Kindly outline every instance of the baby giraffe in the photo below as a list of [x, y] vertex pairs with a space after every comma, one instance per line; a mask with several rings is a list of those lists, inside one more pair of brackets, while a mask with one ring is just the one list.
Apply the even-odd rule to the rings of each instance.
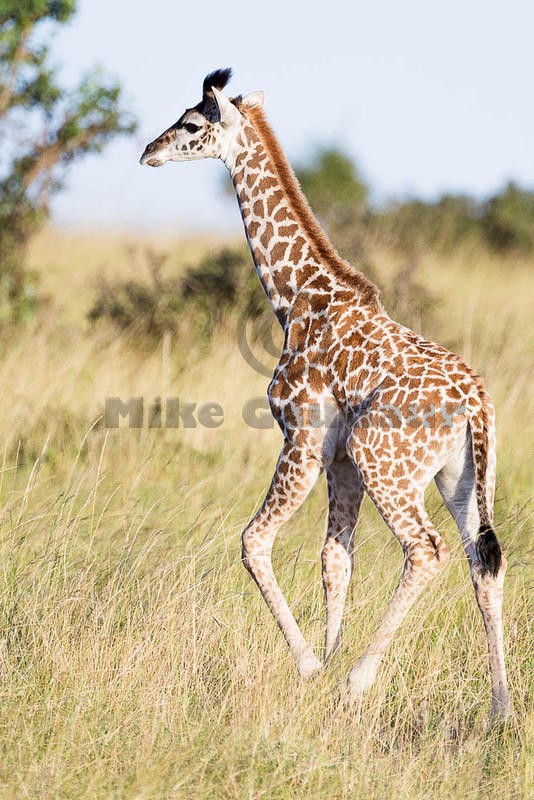
[[243, 564], [253, 577], [283, 633], [301, 675], [306, 677], [322, 666], [297, 625], [274, 574], [270, 555], [278, 528], [300, 507], [322, 471], [326, 470], [329, 501], [328, 529], [321, 559], [326, 603], [325, 664], [338, 646], [343, 609], [353, 566], [354, 532], [363, 495], [366, 491], [403, 549], [405, 561], [400, 580], [375, 635], [348, 675], [347, 696], [356, 701], [372, 685], [383, 657], [396, 632], [424, 587], [446, 566], [450, 552], [424, 509], [424, 490], [433, 478], [458, 527], [469, 562], [476, 598], [482, 614], [488, 642], [493, 716], [506, 717], [511, 713], [503, 653], [502, 611], [503, 585], [506, 563], [492, 527], [496, 462], [496, 446], [493, 405], [481, 379], [459, 357], [392, 320], [381, 305], [377, 288], [361, 273], [340, 258], [313, 215], [281, 147], [263, 113], [263, 92], [230, 98], [221, 93], [231, 76], [231, 69], [217, 70], [205, 77], [201, 102], [185, 111], [177, 121], [147, 146], [140, 161], [151, 166], [209, 157], [221, 159], [231, 174], [256, 271], [285, 334], [283, 351], [268, 390], [272, 412], [283, 433], [284, 442], [265, 501], [242, 535]]

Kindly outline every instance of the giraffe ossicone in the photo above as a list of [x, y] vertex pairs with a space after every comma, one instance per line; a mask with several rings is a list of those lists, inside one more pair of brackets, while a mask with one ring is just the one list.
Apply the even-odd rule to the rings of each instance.
[[[450, 552], [424, 509], [424, 490], [433, 479], [459, 529], [471, 570], [472, 580], [486, 630], [492, 691], [492, 715], [506, 717], [510, 711], [504, 656], [502, 622], [502, 587], [506, 565], [492, 527], [496, 461], [494, 410], [482, 381], [459, 357], [392, 320], [381, 305], [378, 289], [364, 275], [340, 258], [313, 215], [281, 147], [263, 113], [263, 92], [230, 98], [222, 92], [232, 73], [229, 69], [211, 72], [204, 81], [201, 102], [185, 111], [177, 122], [146, 146], [140, 163], [152, 165], [210, 157], [222, 159], [231, 174], [256, 271], [285, 335], [283, 350], [268, 391], [272, 411], [285, 439], [264, 504], [242, 534], [242, 562], [253, 577], [285, 637], [300, 673], [307, 676], [322, 666], [293, 617], [272, 569], [271, 552], [277, 531], [305, 499], [322, 471], [326, 471], [329, 501], [327, 536], [322, 552], [322, 572], [326, 603], [325, 665], [339, 644], [342, 615], [354, 560], [354, 532], [363, 495], [368, 494], [404, 550], [405, 561], [400, 580], [375, 635], [348, 676], [348, 696], [357, 699], [370, 688], [388, 646], [420, 593], [447, 562]], [[306, 408], [334, 408], [327, 425], [308, 424]]]

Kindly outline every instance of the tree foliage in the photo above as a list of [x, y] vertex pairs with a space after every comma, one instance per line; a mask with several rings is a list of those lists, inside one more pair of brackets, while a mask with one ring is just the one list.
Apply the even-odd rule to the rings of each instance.
[[75, 11], [75, 0], [0, 0], [0, 133], [3, 145], [0, 161], [0, 322], [22, 316], [31, 303], [24, 266], [25, 249], [29, 240], [48, 216], [50, 196], [61, 189], [66, 167], [84, 154], [98, 152], [117, 134], [129, 134], [135, 129], [135, 120], [122, 108], [120, 86], [94, 69], [73, 90], [66, 90], [60, 85], [56, 71], [50, 64], [49, 41], [54, 25], [67, 23]]
[[481, 205], [470, 196], [445, 194], [435, 201], [425, 201], [417, 198], [391, 204], [386, 208], [374, 214], [372, 224], [379, 237], [390, 245], [414, 256], [427, 249], [438, 251], [447, 251], [473, 238], [480, 238], [480, 229]]
[[312, 158], [309, 164], [298, 169], [297, 176], [304, 192], [315, 212], [328, 227], [342, 227], [363, 214], [366, 209], [368, 190], [360, 175], [354, 162], [341, 150], [332, 147], [319, 150]]
[[449, 251], [458, 246], [474, 242], [502, 252], [513, 252], [528, 256], [534, 254], [534, 192], [522, 189], [511, 181], [500, 191], [484, 201], [465, 194], [444, 194], [431, 201], [415, 198], [393, 202], [381, 208], [372, 208], [368, 203], [369, 191], [351, 158], [341, 150], [334, 148], [320, 149], [309, 163], [297, 170], [297, 176], [313, 210], [334, 240], [336, 245], [347, 258], [361, 260], [365, 251], [365, 241], [369, 238], [405, 253], [410, 259], [417, 258], [426, 250]]
[[306, 164], [301, 165], [296, 171], [299, 182], [311, 206], [321, 223], [326, 229], [343, 255], [349, 258], [357, 258], [361, 260], [364, 256], [363, 237], [368, 215], [368, 188], [361, 176], [353, 160], [341, 150], [335, 147], [320, 148]]
[[501, 193], [491, 198], [486, 204], [482, 224], [486, 238], [491, 245], [501, 251], [511, 250], [520, 252], [527, 255], [534, 253], [534, 192], [523, 190], [511, 181]]
[[177, 333], [184, 321], [201, 337], [209, 337], [229, 314], [245, 315], [258, 323], [259, 328], [268, 320], [275, 320], [255, 272], [248, 248], [244, 246], [222, 248], [208, 252], [198, 263], [188, 266], [180, 277], [165, 273], [163, 269], [168, 256], [149, 249], [142, 251], [131, 248], [128, 253], [129, 261], [135, 266], [136, 278], [116, 281], [102, 277], [99, 282], [94, 303], [88, 315], [89, 320], [94, 323], [104, 321], [121, 330], [143, 338], [147, 344], [158, 342], [166, 332]]

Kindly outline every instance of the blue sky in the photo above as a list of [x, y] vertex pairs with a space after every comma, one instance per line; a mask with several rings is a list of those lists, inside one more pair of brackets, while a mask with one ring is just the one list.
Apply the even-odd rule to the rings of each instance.
[[316, 145], [338, 143], [355, 158], [378, 200], [415, 194], [431, 198], [441, 191], [467, 191], [483, 197], [510, 179], [534, 188], [534, 106], [532, 102], [534, 69], [534, 4], [529, 0], [450, 0], [443, 2], [385, 0], [306, 2], [242, 0], [181, 2], [177, 0], [80, 0], [77, 17], [56, 36], [53, 53], [65, 85], [73, 84], [82, 73], [97, 63], [123, 83], [126, 103], [140, 120], [136, 136], [113, 143], [102, 155], [90, 157], [71, 168], [65, 192], [53, 202], [53, 218], [58, 224], [77, 227], [189, 231], [209, 230], [237, 232], [241, 224], [236, 205], [221, 192], [224, 166], [214, 161], [167, 165], [159, 170], [137, 165], [143, 146], [199, 99], [203, 76], [215, 67], [232, 65], [235, 76], [227, 91], [237, 94], [264, 88], [268, 115], [292, 162], [304, 161]]

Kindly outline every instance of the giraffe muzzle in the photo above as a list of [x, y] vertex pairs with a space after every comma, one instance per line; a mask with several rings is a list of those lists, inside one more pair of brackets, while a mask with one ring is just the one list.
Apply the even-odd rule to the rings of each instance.
[[158, 148], [157, 142], [150, 142], [146, 147], [140, 159], [140, 164], [143, 165], [147, 164], [148, 165], [154, 167], [162, 166], [165, 162], [165, 160], [159, 157], [156, 152]]

